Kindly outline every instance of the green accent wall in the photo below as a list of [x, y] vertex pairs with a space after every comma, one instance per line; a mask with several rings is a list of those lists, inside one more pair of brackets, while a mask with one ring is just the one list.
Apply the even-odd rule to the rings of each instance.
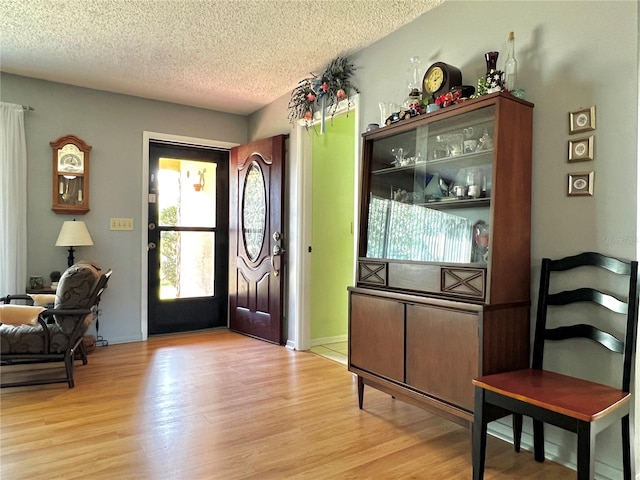
[[318, 135], [310, 130], [308, 134], [313, 136], [312, 145], [312, 220], [311, 303], [310, 308], [311, 322], [311, 340], [347, 335], [348, 317], [348, 306], [347, 287], [353, 283], [354, 201], [355, 125], [355, 113], [351, 113], [326, 119], [326, 130], [324, 135]]

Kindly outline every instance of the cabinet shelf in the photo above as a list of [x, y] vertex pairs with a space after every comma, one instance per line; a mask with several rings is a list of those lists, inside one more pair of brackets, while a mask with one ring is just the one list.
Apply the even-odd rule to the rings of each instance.
[[413, 164], [402, 166], [395, 166], [372, 170], [371, 175], [378, 175], [392, 174], [400, 172], [411, 172], [419, 168], [425, 168], [429, 171], [440, 171], [443, 165], [448, 168], [452, 166], [459, 169], [484, 165], [490, 163], [493, 153], [493, 149], [476, 152], [463, 154], [432, 160], [422, 160]]
[[449, 209], [468, 208], [486, 207], [490, 205], [491, 198], [469, 198], [459, 199], [451, 197], [445, 197], [441, 200], [429, 201], [416, 205], [425, 206], [432, 209], [443, 210]]

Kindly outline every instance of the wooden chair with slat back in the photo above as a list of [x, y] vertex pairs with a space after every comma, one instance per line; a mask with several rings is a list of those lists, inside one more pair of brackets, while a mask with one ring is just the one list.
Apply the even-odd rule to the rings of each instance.
[[[523, 414], [533, 418], [534, 457], [537, 462], [544, 462], [544, 422], [577, 433], [577, 479], [594, 479], [594, 459], [596, 434], [616, 422], [621, 421], [624, 480], [632, 480], [634, 467], [632, 455], [629, 414], [631, 406], [630, 382], [635, 348], [638, 312], [638, 261], [627, 262], [597, 253], [587, 252], [557, 260], [543, 259], [542, 264], [533, 351], [532, 368], [484, 376], [473, 380], [475, 388], [475, 406], [473, 432], [473, 480], [481, 480], [484, 475], [487, 423], [508, 414], [513, 414], [514, 448], [519, 452]], [[622, 384], [620, 389], [586, 380], [549, 371], [543, 369], [544, 346], [551, 341], [569, 340], [568, 347], [575, 346], [575, 338], [585, 338], [597, 342], [610, 351], [622, 355]], [[580, 275], [601, 272], [603, 268], [617, 275], [628, 276], [628, 291], [624, 300], [591, 286], [550, 294], [551, 272], [573, 271], [582, 266], [592, 266], [591, 271], [581, 270]], [[591, 318], [580, 318], [583, 323], [547, 328], [547, 316], [550, 306], [557, 309], [577, 302], [590, 302], [603, 313], [602, 306], [625, 320], [625, 325], [612, 325], [610, 330], [624, 333], [617, 336], [601, 328], [602, 322], [596, 314]], [[560, 312], [553, 310], [554, 318]]]

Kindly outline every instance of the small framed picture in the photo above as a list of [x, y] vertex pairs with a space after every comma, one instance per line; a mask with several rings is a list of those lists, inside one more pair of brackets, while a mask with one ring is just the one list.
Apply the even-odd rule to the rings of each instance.
[[568, 190], [567, 195], [572, 196], [593, 196], [594, 171], [590, 172], [574, 173], [568, 175]]
[[593, 154], [594, 146], [594, 139], [593, 135], [588, 137], [569, 141], [569, 146], [568, 161], [573, 162], [593, 160], [594, 156]]
[[574, 112], [570, 112], [570, 134], [588, 131], [595, 130], [595, 106], [591, 106], [590, 108], [582, 109]]

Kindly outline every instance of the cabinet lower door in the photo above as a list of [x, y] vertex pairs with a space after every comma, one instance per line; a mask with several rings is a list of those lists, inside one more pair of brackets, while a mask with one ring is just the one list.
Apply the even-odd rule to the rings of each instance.
[[404, 382], [404, 304], [397, 301], [379, 298], [365, 295], [351, 294], [350, 299], [351, 305], [349, 340], [350, 350], [350, 365], [387, 378], [401, 382]]
[[406, 383], [435, 397], [469, 411], [473, 411], [474, 392], [471, 380], [479, 375], [479, 345], [478, 340], [479, 318], [477, 314], [426, 306], [407, 305]]

